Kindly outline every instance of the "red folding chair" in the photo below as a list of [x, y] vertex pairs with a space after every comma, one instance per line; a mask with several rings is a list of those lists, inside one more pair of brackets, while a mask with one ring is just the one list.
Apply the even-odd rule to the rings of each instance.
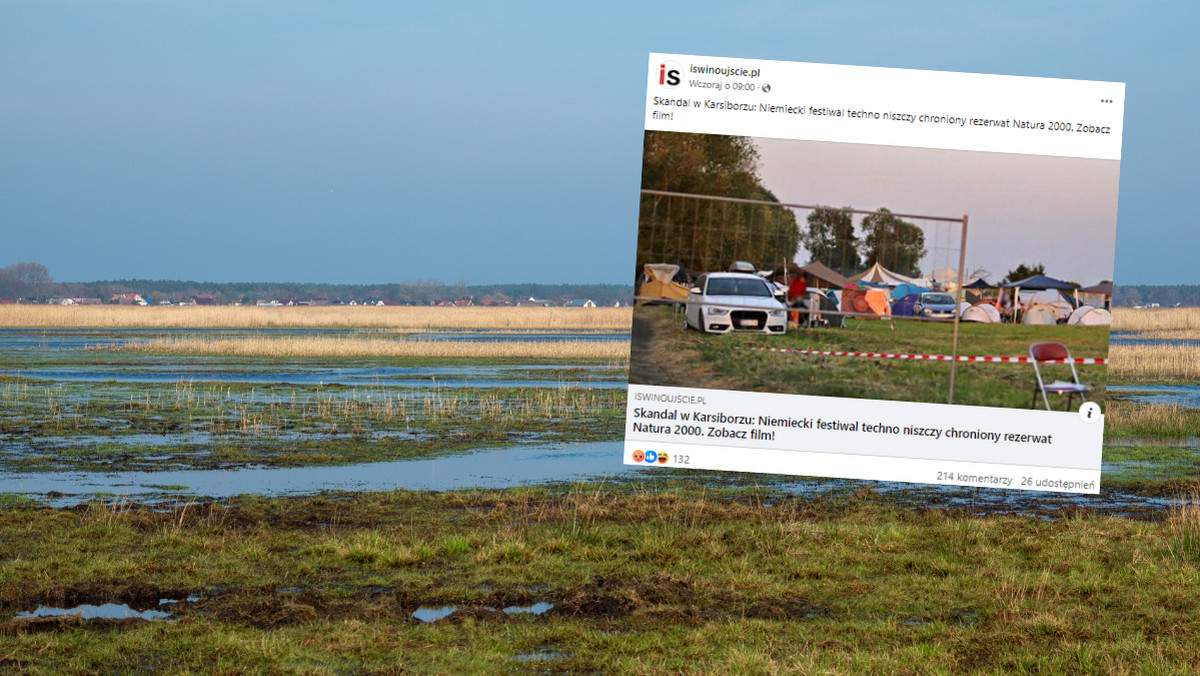
[[[1062, 343], [1035, 343], [1030, 346], [1030, 356], [1035, 370], [1036, 382], [1031, 408], [1036, 406], [1037, 397], [1040, 392], [1047, 410], [1051, 410], [1048, 398], [1048, 393], [1068, 396], [1066, 410], [1070, 410], [1073, 397], [1079, 394], [1081, 401], [1087, 401], [1086, 395], [1092, 388], [1080, 382], [1073, 360], [1068, 349]], [[1073, 381], [1056, 381], [1047, 384], [1044, 381], [1038, 364], [1045, 362], [1064, 362], [1069, 365]]]

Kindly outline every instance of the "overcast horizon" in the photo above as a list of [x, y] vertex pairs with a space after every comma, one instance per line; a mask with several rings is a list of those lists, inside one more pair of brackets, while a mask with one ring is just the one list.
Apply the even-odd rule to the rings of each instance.
[[[1127, 82], [1115, 282], [1173, 284], [1194, 281], [1195, 216], [1178, 206], [1194, 191], [1200, 131], [1183, 112], [1196, 109], [1200, 92], [1182, 84], [1179, 64], [1199, 63], [1193, 6], [1147, 4], [1087, 13], [1053, 5], [952, 7], [937, 3], [801, 6], [712, 3], [512, 7], [473, 2], [411, 4], [257, 1], [242, 3], [19, 0], [0, 5], [0, 266], [38, 261], [59, 281], [131, 279], [316, 279], [318, 283], [377, 284], [422, 278], [473, 283], [629, 283], [634, 264], [648, 52], [659, 52]], [[854, 39], [821, 27], [854, 25]]]

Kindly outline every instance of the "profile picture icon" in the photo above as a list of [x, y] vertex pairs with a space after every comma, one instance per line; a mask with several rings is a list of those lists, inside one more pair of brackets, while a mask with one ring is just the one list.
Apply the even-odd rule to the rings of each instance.
[[645, 451], [645, 462], [649, 464], [656, 462], [657, 457], [657, 453], [654, 451]]
[[641, 449], [634, 451], [632, 455], [633, 461], [639, 463], [643, 461], [645, 457], [645, 455]]

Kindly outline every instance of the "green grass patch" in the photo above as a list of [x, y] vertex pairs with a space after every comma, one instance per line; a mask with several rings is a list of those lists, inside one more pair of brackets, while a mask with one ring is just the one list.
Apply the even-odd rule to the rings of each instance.
[[[673, 384], [730, 389], [872, 399], [946, 403], [951, 369], [950, 363], [769, 353], [759, 348], [783, 348], [911, 354], [950, 355], [952, 324], [896, 320], [894, 331], [888, 322], [853, 320], [845, 329], [790, 329], [784, 337], [755, 334], [706, 335], [683, 330], [677, 316], [668, 308], [637, 308], [634, 321], [649, 323], [660, 350], [679, 354], [668, 374], [661, 371], [671, 361], [657, 360], [652, 367], [633, 358], [630, 375], [636, 383], [669, 379]], [[1075, 357], [1105, 357], [1108, 349], [1108, 327], [1046, 326], [961, 324], [959, 354], [982, 356], [1027, 356], [1030, 344], [1036, 342], [1063, 342]], [[954, 404], [1028, 408], [1033, 404], [1034, 372], [1029, 364], [960, 363], [957, 367]], [[1106, 377], [1104, 366], [1077, 366], [1082, 381], [1094, 388], [1089, 398], [1103, 402]], [[1069, 368], [1063, 365], [1045, 365], [1044, 376], [1050, 380], [1070, 378]], [[1051, 400], [1051, 406], [1065, 406], [1065, 401]]]

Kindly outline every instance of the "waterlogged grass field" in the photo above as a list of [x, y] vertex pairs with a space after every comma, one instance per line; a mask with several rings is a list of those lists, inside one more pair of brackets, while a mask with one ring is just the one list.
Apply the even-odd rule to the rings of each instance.
[[[487, 490], [328, 492], [291, 497], [204, 498], [164, 478], [154, 499], [141, 504], [123, 495], [0, 493], [0, 670], [29, 673], [828, 673], [1194, 673], [1200, 670], [1200, 410], [1184, 403], [1147, 404], [1143, 388], [1180, 383], [1173, 371], [1146, 367], [1146, 377], [1113, 376], [1107, 406], [1102, 494], [1078, 496], [652, 469], [626, 477]], [[225, 324], [218, 336], [201, 327], [145, 328], [133, 314], [87, 316], [123, 326], [106, 331], [70, 325], [38, 335], [0, 335], [0, 470], [13, 477], [127, 470], [189, 469], [228, 474], [240, 467], [351, 469], [361, 462], [436, 457], [442, 464], [475, 447], [544, 445], [542, 465], [580, 439], [619, 440], [623, 430], [625, 361], [601, 356], [315, 354], [274, 344], [253, 353], [212, 348], [219, 341], [306, 339], [371, 342], [382, 338], [352, 326], [294, 328], [334, 319], [296, 312], [285, 329]], [[756, 354], [750, 370], [721, 369], [719, 359], [739, 353], [742, 336], [722, 336], [703, 349], [693, 346], [656, 353], [658, 374], [697, 374], [724, 387], [792, 378], [768, 372], [799, 359]], [[581, 319], [577, 328], [548, 327], [545, 313], [537, 326], [511, 327], [512, 319], [474, 318], [503, 343], [508, 335], [545, 343], [625, 329]], [[903, 335], [903, 350], [933, 351], [936, 337], [881, 324], [835, 332], [850, 350]], [[1014, 381], [966, 386], [962, 369], [956, 397], [985, 398], [1013, 386], [1028, 407], [1032, 367], [982, 365], [1014, 374]], [[963, 344], [964, 355], [992, 348], [1014, 354], [1024, 336], [1011, 335], [1011, 344]], [[391, 327], [398, 342], [433, 326]], [[1101, 339], [1091, 335], [1075, 356], [1095, 356]], [[132, 346], [155, 340], [180, 343], [177, 351]], [[937, 382], [910, 384], [933, 397]]]
[[435, 456], [478, 447], [520, 443], [613, 439], [623, 428], [623, 390], [576, 387], [408, 387], [178, 382], [174, 383], [60, 382], [10, 377], [0, 379], [0, 435], [7, 447], [0, 455], [0, 471], [20, 472], [141, 470], [156, 471], [202, 468], [291, 467], [321, 464], [343, 464]]
[[1154, 522], [1079, 513], [1048, 520], [998, 515], [982, 518], [951, 511], [896, 509], [866, 491], [833, 502], [782, 499], [768, 490], [729, 493], [666, 489], [646, 485], [424, 494], [402, 493], [186, 504], [159, 511], [97, 502], [78, 512], [10, 506], [0, 521], [0, 610], [10, 613], [118, 604], [132, 612], [158, 611], [167, 618], [86, 619], [76, 616], [13, 617], [0, 623], [0, 657], [5, 667], [35, 673], [153, 671], [221, 673], [768, 673], [858, 672], [873, 673], [1187, 673], [1200, 667], [1195, 600], [1200, 596], [1200, 514], [1194, 502], [1168, 510]]

